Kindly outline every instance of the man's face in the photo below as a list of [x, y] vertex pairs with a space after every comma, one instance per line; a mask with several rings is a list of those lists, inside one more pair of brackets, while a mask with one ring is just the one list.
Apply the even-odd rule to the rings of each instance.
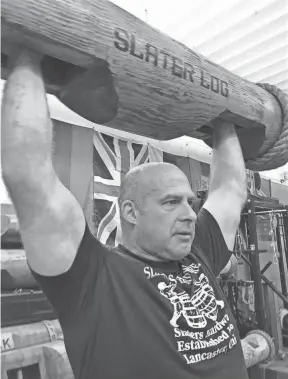
[[190, 252], [195, 233], [195, 227], [196, 215], [192, 208], [195, 198], [187, 178], [181, 171], [176, 169], [160, 172], [156, 175], [154, 174], [148, 182], [145, 207], [144, 211], [138, 214], [136, 229], [136, 242], [139, 247], [152, 255], [164, 260], [178, 260], [183, 258]]

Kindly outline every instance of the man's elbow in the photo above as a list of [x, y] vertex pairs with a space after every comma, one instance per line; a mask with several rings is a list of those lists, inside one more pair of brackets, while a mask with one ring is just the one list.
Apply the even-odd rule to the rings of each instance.
[[237, 181], [225, 181], [227, 182], [218, 183], [218, 185], [212, 185], [215, 183], [211, 183], [211, 185], [209, 189], [209, 194], [216, 193], [223, 199], [231, 199], [233, 202], [244, 206], [246, 202], [248, 194], [247, 191], [247, 186], [246, 182], [242, 183], [240, 183]]
[[236, 179], [228, 181], [225, 183], [223, 183], [223, 189], [227, 194], [229, 197], [229, 192], [233, 198], [235, 198], [236, 201], [244, 206], [245, 202], [246, 202], [248, 193], [247, 192], [247, 184], [246, 180], [237, 180], [237, 177]]
[[231, 201], [230, 202], [232, 207], [234, 205], [238, 210], [239, 208], [240, 214], [243, 209], [246, 203], [248, 194], [247, 189], [247, 187], [243, 188], [239, 187], [237, 188], [231, 188], [230, 191], [230, 195], [231, 196], [227, 195], [227, 201], [230, 197], [231, 199]]
[[248, 194], [247, 188], [245, 185], [245, 189], [243, 188], [242, 190], [234, 191], [236, 192], [236, 196], [237, 196], [239, 200], [238, 200], [241, 206], [241, 210], [243, 208], [247, 200]]
[[229, 215], [231, 216], [226, 218], [229, 220], [230, 226], [230, 227], [233, 231], [237, 229], [239, 226], [241, 220], [241, 216], [242, 212], [247, 200], [247, 190], [245, 191], [236, 191], [229, 196], [225, 197], [226, 207], [227, 216]]

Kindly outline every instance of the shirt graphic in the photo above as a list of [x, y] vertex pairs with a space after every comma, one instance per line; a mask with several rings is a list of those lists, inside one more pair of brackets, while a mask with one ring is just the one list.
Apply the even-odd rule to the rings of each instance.
[[220, 354], [225, 354], [237, 344], [234, 326], [230, 321], [229, 315], [226, 312], [223, 300], [217, 300], [213, 289], [209, 282], [208, 278], [203, 271], [200, 263], [193, 263], [187, 266], [182, 265], [181, 274], [167, 274], [162, 272], [158, 272], [151, 267], [144, 267], [145, 276], [154, 283], [162, 296], [166, 298], [172, 306], [172, 311], [169, 323], [174, 330], [174, 334], [176, 339], [178, 352], [182, 354], [187, 364], [193, 364], [205, 360], [212, 359]]

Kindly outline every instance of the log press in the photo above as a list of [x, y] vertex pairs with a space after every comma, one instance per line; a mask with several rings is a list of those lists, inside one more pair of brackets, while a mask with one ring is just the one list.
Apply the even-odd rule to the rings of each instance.
[[95, 123], [160, 140], [168, 140], [184, 135], [200, 138], [211, 144], [212, 121], [219, 117], [232, 122], [236, 125], [248, 168], [260, 171], [274, 168], [284, 165], [288, 160], [288, 95], [268, 84], [254, 84], [237, 76], [207, 59], [140, 20], [107, 0], [2, 0], [2, 79], [7, 76], [7, 50], [14, 44], [24, 44], [44, 55], [42, 66], [48, 93], [53, 93], [66, 105], [80, 115]]

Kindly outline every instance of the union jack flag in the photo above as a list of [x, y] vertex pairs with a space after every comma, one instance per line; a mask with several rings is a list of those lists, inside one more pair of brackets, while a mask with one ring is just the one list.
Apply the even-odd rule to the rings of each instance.
[[147, 162], [159, 162], [163, 161], [163, 152], [148, 144], [142, 145], [118, 138], [95, 132], [93, 141], [94, 145], [94, 196], [95, 208], [98, 215], [96, 219], [97, 232], [96, 236], [102, 243], [116, 245], [120, 242], [121, 238], [120, 217], [118, 204], [117, 200], [122, 179], [127, 172], [134, 167]]

